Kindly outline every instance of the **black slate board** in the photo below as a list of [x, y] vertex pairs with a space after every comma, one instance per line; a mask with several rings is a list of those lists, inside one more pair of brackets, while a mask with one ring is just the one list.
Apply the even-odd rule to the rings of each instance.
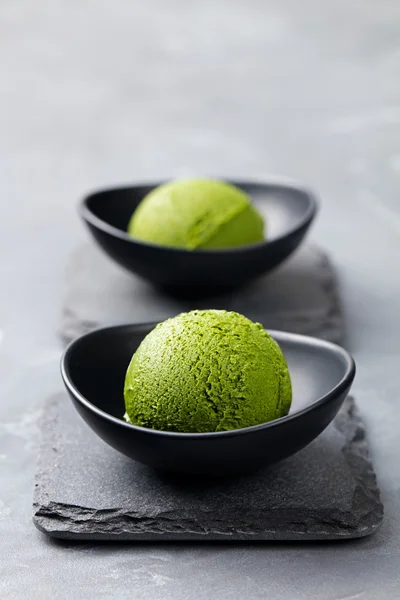
[[239, 312], [261, 323], [268, 328], [312, 335], [336, 342], [342, 341], [344, 332], [343, 316], [337, 292], [336, 277], [330, 260], [321, 249], [306, 244], [278, 270], [253, 282], [246, 287], [233, 293], [206, 299], [180, 300], [171, 298], [140, 279], [122, 270], [94, 245], [88, 244], [77, 249], [70, 258], [67, 274], [67, 288], [61, 316], [60, 333], [64, 340], [68, 341], [96, 327], [129, 322], [135, 323], [163, 320], [178, 313], [196, 308], [222, 308]]
[[348, 398], [336, 419], [320, 437], [298, 454], [271, 468], [253, 475], [230, 480], [201, 481], [161, 475], [120, 455], [97, 438], [77, 415], [66, 395], [62, 394], [48, 400], [42, 422], [43, 442], [35, 486], [34, 523], [42, 531], [53, 537], [78, 540], [206, 540], [334, 540], [360, 537], [373, 533], [381, 523], [383, 512], [372, 464], [369, 458], [365, 430], [353, 400]]

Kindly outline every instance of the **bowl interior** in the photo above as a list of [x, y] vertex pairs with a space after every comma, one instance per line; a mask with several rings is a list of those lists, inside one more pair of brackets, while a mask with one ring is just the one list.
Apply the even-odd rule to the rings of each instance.
[[[132, 355], [146, 334], [153, 328], [155, 324], [119, 326], [95, 331], [75, 341], [68, 349], [64, 361], [65, 372], [71, 383], [85, 399], [106, 413], [118, 418], [122, 418], [124, 411], [123, 389], [126, 370]], [[335, 345], [312, 338], [281, 332], [270, 332], [281, 347], [287, 361], [293, 384], [293, 399], [290, 415], [309, 406], [335, 388], [348, 373], [351, 367], [348, 356], [345, 352]]]
[[[281, 184], [260, 184], [231, 181], [236, 185], [248, 193], [257, 207], [266, 219], [268, 241], [272, 241], [297, 228], [315, 209], [314, 202], [307, 192], [299, 188]], [[138, 205], [145, 195], [153, 189], [157, 184], [145, 186], [135, 186], [124, 188], [118, 188], [97, 192], [84, 199], [83, 210], [87, 211], [97, 219], [122, 232], [126, 232], [129, 220]]]

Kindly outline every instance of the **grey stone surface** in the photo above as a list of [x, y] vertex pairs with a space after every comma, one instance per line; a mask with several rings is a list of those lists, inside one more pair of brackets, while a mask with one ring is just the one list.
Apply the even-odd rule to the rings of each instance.
[[159, 321], [184, 311], [196, 308], [222, 308], [243, 313], [250, 318], [260, 322], [268, 328], [318, 336], [336, 342], [342, 341], [344, 334], [343, 316], [337, 292], [336, 278], [330, 260], [323, 251], [315, 247], [306, 245], [279, 269], [270, 275], [259, 279], [245, 288], [234, 293], [204, 300], [181, 301], [175, 300], [156, 290], [147, 283], [115, 266], [95, 245], [85, 245], [74, 252], [68, 265], [67, 291], [62, 310], [60, 332], [64, 340], [68, 341], [96, 327], [118, 323]]
[[[0, 333], [0, 595], [1, 599], [118, 600], [196, 600], [249, 598], [275, 600], [383, 600], [400, 597], [399, 559], [400, 547], [399, 343], [400, 167], [400, 38], [400, 3], [396, 0], [248, 0], [206, 0], [197, 3], [182, 0], [135, 2], [124, 1], [4, 0], [0, 12], [0, 165]], [[91, 188], [195, 173], [240, 178], [286, 175], [302, 181], [316, 190], [322, 205], [309, 239], [328, 251], [338, 271], [346, 320], [347, 346], [358, 363], [353, 390], [366, 427], [385, 510], [383, 525], [376, 534], [347, 544], [228, 545], [198, 544], [141, 545], [55, 544], [32, 526], [32, 490], [40, 435], [36, 424], [46, 397], [62, 389], [59, 373], [60, 344], [57, 330], [68, 256], [88, 238], [76, 215], [76, 202]]]
[[54, 537], [84, 540], [179, 541], [308, 540], [338, 540], [364, 536], [374, 532], [381, 523], [383, 512], [372, 464], [368, 455], [365, 427], [360, 418], [353, 399], [348, 398], [336, 419], [320, 437], [296, 455], [271, 468], [252, 475], [231, 479], [203, 480], [162, 475], [117, 453], [96, 437], [80, 419], [67, 396], [62, 394], [50, 399], [46, 404], [42, 423], [43, 443], [35, 487], [34, 522], [39, 529]]

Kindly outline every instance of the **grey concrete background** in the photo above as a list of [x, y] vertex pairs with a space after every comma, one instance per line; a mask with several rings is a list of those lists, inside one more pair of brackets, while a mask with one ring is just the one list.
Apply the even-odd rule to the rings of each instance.
[[[0, 212], [0, 598], [48, 599], [131, 598], [140, 599], [205, 598], [383, 599], [399, 597], [400, 484], [398, 422], [400, 415], [398, 392], [400, 317], [399, 301], [400, 215], [399, 191], [400, 175], [400, 4], [394, 0], [328, 0], [191, 1], [99, 2], [92, 0], [4, 0], [0, 7]], [[349, 335], [347, 344], [359, 364], [354, 391], [367, 426], [387, 516], [378, 535], [347, 545], [133, 546], [57, 545], [40, 536], [31, 523], [32, 487], [38, 440], [37, 418], [45, 397], [61, 388], [58, 370], [60, 349], [56, 329], [67, 257], [86, 236], [74, 213], [77, 199], [90, 187], [191, 173], [264, 178], [270, 172], [292, 176], [313, 186], [322, 199], [322, 211], [311, 237], [330, 251], [340, 272]]]

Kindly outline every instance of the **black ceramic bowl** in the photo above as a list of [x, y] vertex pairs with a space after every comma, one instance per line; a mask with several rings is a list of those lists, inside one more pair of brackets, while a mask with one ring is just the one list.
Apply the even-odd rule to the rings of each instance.
[[146, 243], [133, 238], [126, 233], [129, 219], [144, 196], [159, 183], [98, 191], [85, 198], [79, 208], [82, 217], [96, 241], [107, 254], [124, 268], [156, 285], [175, 289], [192, 287], [211, 290], [238, 287], [276, 267], [294, 251], [303, 239], [316, 213], [316, 202], [310, 192], [293, 183], [254, 183], [233, 181], [233, 183], [247, 192], [252, 198], [254, 203], [266, 217], [268, 241], [232, 249], [220, 250], [189, 250], [172, 248]]
[[261, 425], [226, 432], [195, 434], [166, 432], [129, 425], [121, 419], [124, 413], [123, 389], [125, 373], [132, 355], [144, 337], [156, 324], [116, 326], [97, 330], [81, 337], [70, 344], [62, 359], [61, 369], [63, 380], [75, 407], [88, 424], [105, 442], [130, 458], [159, 469], [175, 472], [210, 475], [227, 475], [252, 471], [286, 458], [307, 445], [323, 431], [336, 415], [351, 386], [355, 373], [355, 366], [350, 354], [334, 344], [309, 337], [280, 332], [270, 332], [284, 352], [292, 378], [294, 397], [289, 416]]

